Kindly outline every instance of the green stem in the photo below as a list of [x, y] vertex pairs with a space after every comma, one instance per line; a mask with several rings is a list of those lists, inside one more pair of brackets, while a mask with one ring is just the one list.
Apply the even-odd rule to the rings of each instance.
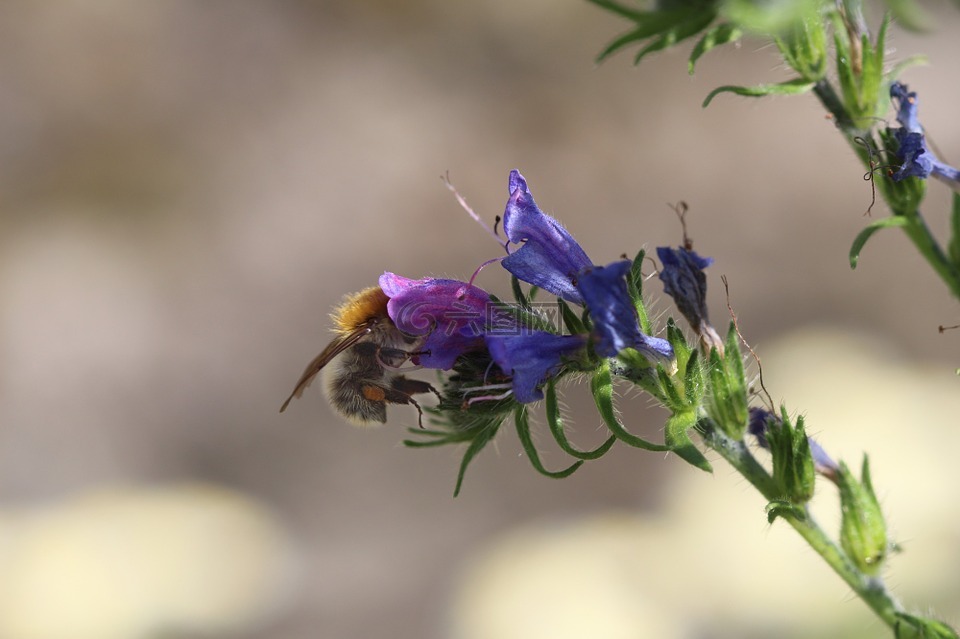
[[[908, 217], [912, 223], [901, 228], [956, 298], [960, 299], [960, 270], [951, 262], [942, 248], [932, 234], [918, 211], [907, 211], [901, 210], [891, 202], [885, 188], [878, 189], [893, 214]], [[857, 128], [830, 82], [825, 79], [816, 83], [813, 90], [823, 106], [832, 116], [838, 127], [867, 171], [871, 171], [875, 168], [870, 164], [871, 156], [865, 144], [872, 143], [870, 132]]]
[[[882, 579], [863, 574], [806, 510], [805, 517], [783, 517], [811, 547], [885, 623], [893, 629], [899, 623], [898, 614], [903, 612], [903, 608], [887, 589]], [[702, 418], [698, 425], [706, 445], [717, 452], [759, 491], [769, 503], [780, 498], [772, 477], [750, 452], [743, 441], [737, 441], [726, 435], [710, 418]]]
[[[953, 265], [940, 245], [933, 236], [918, 210], [910, 216], [911, 224], [901, 227], [934, 270], [946, 284], [954, 296], [960, 299], [960, 271]], [[904, 214], [894, 210], [895, 216]]]

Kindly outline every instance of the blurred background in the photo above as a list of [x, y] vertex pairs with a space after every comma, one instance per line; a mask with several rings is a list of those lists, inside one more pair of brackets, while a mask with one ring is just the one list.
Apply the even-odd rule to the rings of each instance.
[[[5, 3], [0, 8], [0, 633], [0, 639], [268, 638], [747, 637], [867, 637], [885, 634], [867, 610], [785, 527], [766, 525], [762, 500], [721, 462], [710, 477], [673, 458], [619, 447], [560, 483], [533, 473], [510, 427], [471, 466], [460, 498], [451, 498], [461, 450], [407, 450], [401, 443], [416, 413], [395, 407], [384, 429], [353, 429], [331, 412], [315, 386], [281, 416], [276, 412], [305, 365], [330, 339], [328, 313], [344, 294], [374, 284], [381, 272], [466, 278], [498, 248], [461, 210], [438, 178], [445, 172], [487, 221], [503, 211], [509, 169], [523, 170], [541, 207], [561, 220], [597, 263], [682, 240], [671, 202], [687, 201], [690, 234], [699, 253], [712, 256], [710, 300], [716, 325], [728, 321], [720, 276], [725, 273], [744, 334], [760, 352], [770, 393], [799, 412], [827, 450], [854, 466], [869, 450], [877, 488], [904, 553], [892, 560], [888, 578], [909, 608], [960, 621], [960, 515], [956, 508], [959, 333], [937, 334], [938, 324], [958, 324], [957, 304], [899, 233], [879, 233], [851, 272], [846, 255], [872, 197], [862, 170], [811, 96], [755, 100], [721, 96], [705, 111], [700, 102], [714, 86], [785, 80], [775, 50], [752, 41], [707, 55], [692, 78], [686, 72], [686, 46], [631, 67], [629, 54], [597, 67], [593, 58], [625, 25], [585, 2], [515, 1], [124, 2]], [[909, 70], [903, 79], [921, 96], [921, 121], [947, 161], [960, 159], [956, 73], [960, 12], [939, 3], [928, 7], [938, 28], [922, 36], [892, 29], [893, 58], [927, 52], [931, 64]], [[603, 436], [583, 386], [564, 390], [576, 441], [585, 446]], [[655, 436], [665, 416], [630, 393], [620, 405], [631, 428]], [[933, 183], [925, 212], [937, 233], [945, 231], [948, 193]], [[503, 293], [508, 279], [491, 267], [477, 284]], [[568, 461], [545, 443], [544, 462], [555, 469]], [[823, 520], [837, 508], [823, 485]], [[670, 310], [651, 281], [655, 309]]]

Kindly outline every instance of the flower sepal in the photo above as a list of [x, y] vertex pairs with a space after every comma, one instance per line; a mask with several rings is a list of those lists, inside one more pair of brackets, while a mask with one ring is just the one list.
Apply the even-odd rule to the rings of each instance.
[[704, 365], [699, 351], [688, 344], [681, 330], [671, 318], [667, 325], [667, 340], [673, 349], [675, 357], [672, 367], [668, 369], [661, 364], [657, 364], [657, 374], [665, 406], [674, 414], [686, 412], [697, 408], [702, 401], [706, 389]]
[[815, 485], [816, 470], [807, 435], [806, 435], [802, 416], [798, 416], [795, 425], [791, 423], [785, 407], [781, 407], [781, 415], [778, 421], [767, 418], [766, 438], [771, 452], [773, 471], [773, 478], [779, 492], [787, 502], [800, 505], [805, 504], [813, 497]]
[[649, 335], [652, 331], [651, 323], [642, 297], [643, 291], [643, 278], [642, 269], [643, 263], [646, 257], [646, 251], [641, 249], [634, 258], [632, 262], [626, 278], [629, 296], [632, 301], [637, 312], [639, 325], [642, 332]]
[[705, 404], [707, 413], [727, 435], [737, 441], [742, 440], [748, 423], [748, 385], [746, 380], [742, 354], [740, 350], [739, 339], [734, 325], [731, 321], [722, 355], [716, 347], [711, 349], [709, 355], [708, 378], [709, 386]]
[[877, 120], [882, 118], [885, 107], [885, 81], [884, 74], [885, 40], [890, 17], [885, 16], [878, 31], [875, 43], [871, 43], [867, 33], [861, 33], [857, 27], [849, 28], [839, 13], [834, 11], [834, 46], [836, 53], [836, 68], [844, 106], [855, 127], [864, 132], [869, 131]]
[[878, 501], [872, 486], [868, 459], [865, 454], [863, 462], [860, 482], [855, 478], [845, 463], [840, 462], [837, 477], [840, 494], [842, 516], [840, 538], [842, 548], [861, 571], [870, 575], [877, 575], [890, 547], [886, 531], [886, 524]]
[[711, 464], [693, 442], [688, 432], [696, 427], [698, 420], [697, 410], [688, 410], [673, 415], [667, 420], [664, 431], [665, 442], [675, 454], [688, 463], [706, 472], [712, 472]]
[[804, 15], [789, 24], [783, 33], [775, 38], [775, 43], [783, 56], [786, 63], [801, 75], [806, 81], [817, 82], [825, 76], [827, 68], [827, 36], [824, 18], [819, 15]]

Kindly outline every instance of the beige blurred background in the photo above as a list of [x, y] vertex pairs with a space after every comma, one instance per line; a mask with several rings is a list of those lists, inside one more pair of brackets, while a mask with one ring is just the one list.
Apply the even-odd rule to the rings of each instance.
[[[957, 306], [901, 235], [876, 235], [853, 272], [845, 258], [871, 198], [860, 168], [811, 97], [747, 100], [721, 95], [707, 111], [699, 103], [715, 85], [784, 80], [775, 50], [752, 41], [707, 56], [690, 78], [683, 47], [632, 68], [628, 54], [597, 67], [593, 57], [625, 25], [582, 1], [392, 2], [123, 2], [4, 3], [0, 8], [0, 628], [0, 639], [109, 637], [368, 638], [564, 636], [553, 622], [572, 632], [585, 619], [594, 637], [874, 636], [883, 630], [801, 543], [766, 525], [760, 500], [720, 462], [710, 478], [670, 457], [619, 448], [560, 483], [533, 473], [510, 427], [470, 468], [461, 497], [451, 499], [460, 450], [407, 450], [400, 444], [416, 415], [396, 408], [386, 428], [360, 431], [336, 418], [315, 388], [281, 416], [276, 411], [305, 364], [329, 339], [327, 313], [343, 294], [371, 285], [382, 271], [465, 278], [497, 248], [459, 208], [438, 178], [445, 170], [476, 210], [489, 220], [503, 210], [508, 170], [522, 169], [540, 205], [564, 222], [596, 262], [681, 240], [669, 203], [685, 199], [696, 250], [717, 259], [710, 271], [714, 320], [726, 324], [720, 274], [726, 274], [743, 330], [760, 352], [772, 394], [809, 413], [808, 427], [832, 451], [856, 464], [863, 449], [873, 452], [875, 480], [906, 550], [893, 564], [890, 580], [910, 605], [960, 618], [960, 577], [934, 568], [957, 564], [956, 466], [945, 452], [956, 439], [958, 333], [937, 334], [937, 325], [958, 323]], [[920, 93], [922, 122], [947, 159], [960, 159], [956, 72], [960, 12], [937, 5], [937, 32], [921, 37], [893, 29], [894, 58], [926, 51], [932, 63], [904, 77]], [[565, 391], [580, 444], [599, 441], [600, 422], [587, 408], [585, 386]], [[654, 434], [664, 417], [640, 396], [622, 406], [632, 427]], [[934, 184], [926, 211], [934, 229], [944, 230], [948, 193]], [[506, 279], [491, 267], [478, 283], [502, 292]], [[543, 437], [547, 465], [568, 463]]]

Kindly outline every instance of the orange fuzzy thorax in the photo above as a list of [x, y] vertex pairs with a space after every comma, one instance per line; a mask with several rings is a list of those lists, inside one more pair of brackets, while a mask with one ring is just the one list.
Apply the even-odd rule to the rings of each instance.
[[345, 297], [341, 305], [336, 308], [331, 317], [335, 325], [333, 330], [340, 333], [349, 333], [376, 317], [385, 317], [387, 313], [387, 303], [389, 299], [379, 286], [373, 286]]

